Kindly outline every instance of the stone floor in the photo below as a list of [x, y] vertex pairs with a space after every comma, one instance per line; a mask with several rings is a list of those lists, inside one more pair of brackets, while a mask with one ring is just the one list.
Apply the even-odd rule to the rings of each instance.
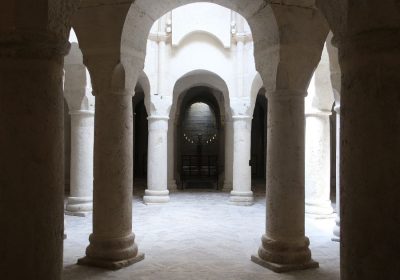
[[225, 193], [206, 191], [186, 191], [171, 194], [171, 202], [167, 204], [147, 206], [143, 204], [139, 196], [134, 196], [133, 217], [133, 222], [136, 239], [140, 251], [146, 254], [145, 260], [130, 267], [116, 271], [108, 271], [100, 269], [75, 265], [77, 259], [83, 256], [91, 229], [91, 217], [78, 217], [66, 216], [66, 232], [68, 237], [64, 244], [64, 280], [139, 279], [148, 280], [155, 279], [159, 280], [202, 279], [247, 279], [251, 280], [262, 279], [291, 279], [334, 280], [339, 279], [339, 244], [330, 240], [334, 222], [334, 218], [322, 219], [306, 218], [306, 232], [310, 239], [313, 258], [320, 263], [320, 268], [311, 270], [294, 272], [283, 274], [277, 274], [255, 264], [250, 261], [250, 256], [256, 252], [260, 244], [260, 238], [265, 229], [265, 200], [262, 194], [256, 196], [256, 201], [254, 205], [249, 207], [234, 206], [227, 203], [229, 195]]

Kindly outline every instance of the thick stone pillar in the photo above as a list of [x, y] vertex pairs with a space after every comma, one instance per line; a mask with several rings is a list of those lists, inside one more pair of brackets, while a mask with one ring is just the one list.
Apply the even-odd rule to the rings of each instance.
[[225, 174], [223, 189], [222, 187], [222, 191], [227, 192], [228, 192], [232, 191], [233, 173], [233, 125], [232, 120], [226, 120], [225, 123], [225, 163], [224, 170], [225, 168], [224, 176]]
[[307, 214], [315, 215], [319, 216], [330, 215], [333, 213], [330, 197], [330, 118], [331, 112], [314, 109], [305, 113], [306, 119], [305, 165], [305, 204], [305, 210]]
[[[2, 24], [0, 34], [0, 186], [0, 221], [1, 225], [0, 238], [0, 266], [2, 279], [20, 279], [61, 280], [63, 249], [63, 221], [64, 217], [63, 200], [64, 196], [63, 109], [62, 79], [63, 75], [63, 56], [67, 53], [69, 44], [67, 40], [59, 38], [47, 25], [47, 1], [42, 2], [29, 8], [29, 16], [15, 4], [8, 5], [3, 3], [1, 12]], [[7, 29], [8, 22], [12, 22], [12, 28]], [[31, 27], [18, 28], [25, 23]], [[36, 13], [41, 14], [43, 18], [37, 19]], [[2, 33], [5, 29], [9, 32]], [[25, 21], [29, 17], [30, 22]]]
[[333, 235], [332, 240], [335, 241], [339, 242], [340, 240], [340, 186], [340, 103], [336, 102], [334, 109], [336, 113], [336, 212], [335, 225], [333, 231]]
[[148, 188], [145, 190], [144, 203], [148, 204], [165, 203], [169, 201], [169, 192], [167, 188], [168, 176], [167, 142], [168, 134], [168, 123], [169, 117], [165, 116], [160, 116], [152, 115], [148, 117], [148, 129], [149, 133], [148, 138], [148, 158], [147, 181]]
[[305, 139], [304, 102], [305, 92], [282, 90], [271, 93], [268, 97], [267, 181], [266, 201], [266, 232], [262, 238], [262, 242], [257, 255], [252, 256], [253, 261], [276, 272], [281, 272], [318, 267], [318, 263], [312, 260], [309, 245], [309, 240], [305, 235], [305, 215], [304, 165], [305, 153], [304, 149]]
[[71, 119], [71, 169], [70, 173], [71, 177], [70, 182], [70, 195], [66, 207], [66, 213], [71, 215], [84, 216], [92, 210], [93, 192], [93, 153], [94, 131], [94, 111], [79, 110], [79, 111], [70, 111]]
[[[376, 5], [369, 3], [360, 11], [366, 14], [356, 18], [355, 10], [351, 10], [350, 16], [355, 19], [349, 28], [347, 36], [339, 39], [339, 57], [342, 73], [341, 116], [340, 176], [341, 200], [340, 224], [341, 228], [341, 280], [399, 279], [400, 226], [399, 228], [400, 217], [399, 203], [400, 195], [400, 46], [399, 5], [388, 3], [376, 9]], [[374, 15], [373, 19], [364, 20], [367, 15]], [[376, 26], [369, 24], [379, 22]]]
[[78, 264], [102, 267], [109, 269], [118, 269], [144, 259], [144, 254], [138, 254], [138, 248], [134, 241], [135, 237], [132, 231], [132, 193], [133, 171], [133, 128], [132, 95], [125, 93], [101, 93], [96, 95], [95, 129], [94, 148], [94, 172], [93, 215], [93, 233], [89, 236], [90, 244], [86, 250], [86, 257], [78, 260]]
[[233, 123], [233, 183], [233, 189], [230, 194], [230, 202], [236, 205], [244, 205], [242, 206], [252, 205], [254, 200], [252, 191], [251, 190], [251, 168], [249, 163], [250, 159], [251, 145], [251, 123], [252, 117], [248, 116], [237, 115], [232, 117]]

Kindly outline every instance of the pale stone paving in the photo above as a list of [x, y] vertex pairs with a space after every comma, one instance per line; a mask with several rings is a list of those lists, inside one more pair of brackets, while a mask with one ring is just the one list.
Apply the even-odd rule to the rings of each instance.
[[91, 216], [83, 218], [70, 216], [66, 216], [66, 232], [68, 236], [64, 244], [64, 280], [139, 279], [147, 280], [154, 279], [253, 279], [313, 279], [334, 280], [339, 279], [339, 243], [331, 241], [332, 230], [334, 223], [334, 219], [318, 219], [306, 218], [306, 233], [310, 238], [313, 258], [320, 263], [320, 268], [283, 274], [277, 274], [255, 264], [250, 261], [250, 255], [256, 253], [260, 244], [260, 239], [265, 230], [265, 198], [259, 195], [255, 197], [255, 205], [247, 207], [227, 204], [230, 195], [225, 193], [202, 191], [187, 191], [171, 194], [171, 202], [167, 204], [145, 206], [140, 197], [134, 197], [133, 218], [134, 231], [139, 250], [146, 254], [145, 260], [127, 268], [116, 271], [110, 271], [94, 268], [75, 265], [77, 259], [84, 256], [85, 249], [88, 244], [88, 237], [91, 232]]

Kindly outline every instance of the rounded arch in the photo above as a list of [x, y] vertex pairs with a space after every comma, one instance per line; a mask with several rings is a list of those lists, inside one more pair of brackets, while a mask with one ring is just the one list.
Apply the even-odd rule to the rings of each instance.
[[251, 29], [255, 47], [254, 53], [256, 65], [256, 69], [264, 75], [272, 78], [265, 82], [266, 87], [271, 88], [275, 88], [275, 80], [279, 58], [279, 28], [273, 11], [270, 5], [266, 5], [265, 0], [215, 0], [211, 1], [199, 0], [168, 0], [155, 3], [145, 0], [136, 0], [131, 6], [127, 14], [122, 32], [121, 45], [121, 59], [122, 63], [127, 64], [133, 60], [138, 61], [137, 65], [144, 65], [147, 41], [151, 28], [154, 22], [169, 11], [188, 4], [199, 2], [204, 2], [213, 3], [235, 11], [246, 19]]
[[230, 90], [225, 80], [217, 74], [213, 72], [206, 70], [202, 69], [198, 69], [189, 72], [185, 74], [178, 79], [174, 82], [173, 97], [173, 103], [170, 114], [172, 119], [176, 113], [178, 100], [180, 94], [186, 91], [191, 88], [196, 87], [205, 86], [219, 91], [223, 94], [224, 100], [224, 113], [228, 118], [231, 114], [230, 109], [230, 103], [229, 94]]
[[218, 36], [213, 33], [206, 30], [194, 30], [188, 33], [187, 33], [179, 39], [176, 43], [176, 44], [178, 47], [185, 43], [187, 41], [192, 37], [196, 36], [197, 35], [201, 35], [206, 36], [212, 39], [216, 44], [217, 45], [222, 48], [225, 48], [224, 42]]
[[226, 47], [220, 37], [219, 37], [215, 34], [206, 30], [194, 30], [188, 33], [187, 33], [179, 39], [176, 43], [177, 46], [180, 46], [190, 39], [192, 37], [197, 35], [201, 35], [206, 36], [212, 38], [212, 39], [216, 44], [222, 48], [224, 48]]
[[[169, 146], [168, 150], [169, 152], [168, 156], [174, 163], [173, 165], [169, 165], [169, 180], [180, 179], [178, 169], [179, 163], [177, 159], [178, 155], [178, 149], [175, 140], [177, 139], [178, 129], [176, 127], [178, 121], [177, 117], [180, 112], [178, 112], [180, 106], [183, 102], [184, 93], [193, 88], [205, 87], [210, 89], [214, 92], [209, 94], [214, 96], [214, 102], [208, 102], [208, 105], [212, 105], [214, 112], [218, 111], [217, 113], [223, 127], [226, 120], [231, 118], [231, 116], [228, 85], [224, 79], [215, 73], [204, 69], [196, 69], [183, 75], [175, 81], [173, 92], [173, 104], [170, 113], [168, 144]], [[225, 158], [225, 153], [223, 142], [221, 142], [221, 158]], [[225, 170], [225, 163], [220, 160], [221, 170]], [[222, 127], [223, 133], [225, 139], [225, 128]], [[219, 177], [222, 181], [223, 176]]]
[[[232, 25], [233, 19], [235, 17], [230, 9], [214, 3], [205, 3], [200, 2], [196, 3], [181, 6], [166, 14], [171, 17], [167, 23], [171, 23], [174, 31], [172, 38], [172, 45], [177, 46], [182, 39], [191, 33], [195, 31], [205, 32], [206, 33], [220, 42], [223, 48], [230, 48], [232, 35], [228, 28], [219, 28], [219, 27]], [[181, 22], [185, 22], [185, 24], [178, 24]], [[186, 17], [190, 15], [189, 19]], [[207, 20], [204, 20], [205, 16]]]

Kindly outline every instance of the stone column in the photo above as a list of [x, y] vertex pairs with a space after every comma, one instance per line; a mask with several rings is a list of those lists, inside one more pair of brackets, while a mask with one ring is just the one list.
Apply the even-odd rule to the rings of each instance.
[[[366, 15], [374, 15], [373, 20], [365, 20], [360, 15], [349, 28], [349, 34], [339, 42], [339, 57], [342, 73], [341, 116], [340, 176], [341, 200], [340, 224], [341, 228], [341, 280], [397, 279], [399, 275], [400, 229], [399, 225], [400, 217], [399, 203], [400, 193], [400, 77], [400, 30], [398, 12], [394, 14], [393, 9], [399, 11], [399, 4], [389, 3], [376, 12], [376, 5], [368, 4], [363, 8]], [[370, 22], [379, 24], [369, 26]], [[349, 14], [355, 18], [355, 14]]]
[[148, 117], [148, 129], [149, 133], [148, 138], [148, 156], [147, 183], [148, 187], [145, 191], [144, 202], [146, 204], [150, 204], [165, 203], [169, 201], [169, 192], [167, 188], [168, 175], [167, 168], [168, 163], [167, 154], [168, 123], [169, 117], [167, 116], [162, 116], [152, 115]]
[[224, 184], [222, 190], [222, 191], [226, 192], [230, 192], [232, 191], [233, 171], [233, 126], [232, 120], [226, 120], [225, 123], [225, 170], [224, 175], [225, 173]]
[[336, 214], [335, 225], [333, 231], [333, 235], [332, 240], [335, 241], [340, 242], [340, 103], [336, 102], [334, 109], [336, 113]]
[[332, 112], [313, 109], [306, 113], [306, 131], [305, 154], [305, 209], [306, 213], [309, 214], [321, 216], [326, 215], [331, 215], [333, 211], [330, 198], [330, 120], [329, 118]]
[[[69, 44], [66, 38], [62, 39], [48, 25], [47, 1], [43, 1], [32, 6], [28, 13], [14, 3], [2, 5], [2, 29], [9, 31], [5, 33], [0, 32], [0, 204], [0, 219], [1, 223], [0, 240], [0, 266], [2, 279], [27, 279], [60, 280], [63, 261], [64, 178], [63, 133], [63, 96], [62, 92], [63, 56], [67, 53]], [[40, 21], [35, 14], [42, 14]], [[20, 24], [29, 24], [19, 29]], [[8, 22], [13, 22], [8, 30]], [[62, 26], [52, 26], [58, 28], [62, 31]]]
[[168, 132], [168, 149], [167, 147], [168, 155], [168, 160], [169, 164], [167, 164], [168, 174], [168, 189], [170, 192], [177, 191], [178, 188], [176, 183], [175, 174], [175, 153], [176, 141], [174, 133], [175, 122], [172, 120], [169, 121]]
[[77, 42], [72, 42], [70, 53], [64, 59], [65, 78], [64, 85], [64, 97], [68, 104], [69, 112], [71, 116], [71, 146], [70, 157], [71, 161], [70, 168], [70, 195], [66, 207], [66, 214], [80, 216], [84, 216], [92, 210], [93, 192], [93, 152], [94, 130], [94, 98], [92, 95], [92, 91], [89, 73], [83, 63], [83, 58]]
[[132, 193], [133, 171], [133, 126], [132, 95], [125, 93], [96, 93], [96, 98], [94, 154], [93, 233], [89, 236], [90, 244], [86, 250], [86, 257], [78, 260], [78, 264], [102, 267], [109, 269], [118, 269], [144, 259], [144, 254], [138, 254], [138, 248], [134, 241], [135, 236], [132, 231]]
[[70, 111], [71, 119], [71, 166], [70, 193], [66, 207], [66, 213], [71, 215], [84, 216], [92, 210], [93, 192], [93, 152], [94, 130], [94, 112], [92, 111], [79, 110], [79, 111]]
[[267, 154], [266, 231], [262, 238], [262, 243], [256, 256], [252, 256], [253, 261], [274, 271], [279, 272], [318, 267], [318, 263], [312, 260], [309, 248], [309, 240], [305, 235], [305, 216], [304, 164], [305, 157], [304, 146], [305, 137], [304, 102], [305, 92], [282, 90], [271, 93], [268, 97], [268, 127]]
[[336, 214], [335, 225], [333, 231], [333, 235], [332, 240], [339, 242], [340, 240], [340, 106], [341, 84], [341, 72], [339, 64], [338, 52], [337, 45], [337, 37], [333, 37], [332, 33], [328, 34], [327, 43], [326, 43], [329, 55], [330, 67], [330, 75], [332, 87], [334, 93], [335, 99], [335, 105], [334, 109], [336, 113], [336, 178]]
[[251, 168], [249, 164], [251, 149], [251, 123], [252, 117], [250, 116], [238, 115], [232, 117], [233, 121], [233, 183], [233, 189], [230, 194], [230, 202], [236, 205], [244, 205], [242, 206], [252, 205], [254, 200], [252, 191], [251, 190]]

